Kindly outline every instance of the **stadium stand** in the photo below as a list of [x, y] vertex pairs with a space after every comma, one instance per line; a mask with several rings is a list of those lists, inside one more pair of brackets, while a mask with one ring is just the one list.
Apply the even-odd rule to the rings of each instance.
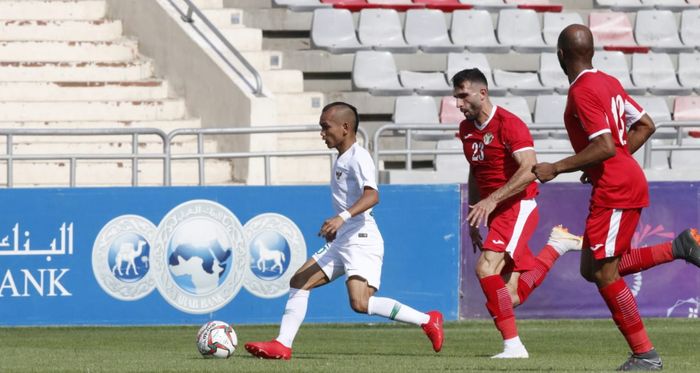
[[432, 9], [415, 9], [406, 11], [405, 28], [405, 37], [408, 43], [412, 45], [418, 45], [422, 51], [429, 53], [434, 52], [440, 53], [455, 52], [459, 52], [464, 50], [464, 46], [453, 44], [448, 35], [447, 26], [443, 11]]
[[534, 72], [514, 72], [498, 69], [494, 69], [493, 74], [496, 86], [507, 88], [510, 93], [517, 95], [527, 96], [529, 95], [548, 94], [553, 92], [553, 88], [543, 86], [539, 79], [538, 74]]
[[656, 52], [679, 52], [692, 50], [694, 46], [689, 46], [682, 43], [678, 31], [678, 26], [674, 14], [669, 10], [642, 10], [636, 13], [635, 33], [635, 37], [638, 43], [642, 45], [648, 45]]
[[637, 86], [632, 82], [629, 68], [624, 54], [619, 51], [598, 51], [594, 54], [593, 61], [593, 65], [597, 68], [617, 78], [629, 94], [644, 94], [647, 90], [646, 86]]
[[700, 9], [695, 9], [691, 10], [684, 10], [681, 15], [680, 34], [681, 39], [685, 45], [693, 46], [696, 47], [700, 46]]
[[634, 54], [632, 57], [632, 79], [636, 85], [648, 87], [650, 92], [657, 95], [686, 95], [691, 93], [692, 87], [682, 87], [678, 82], [672, 60], [668, 54], [664, 53], [648, 53], [646, 54]]
[[397, 68], [391, 53], [384, 51], [358, 51], [355, 55], [353, 66], [353, 85], [355, 88], [368, 90], [372, 95], [394, 95], [411, 94], [414, 89], [403, 87], [399, 80]]
[[417, 51], [418, 46], [409, 44], [404, 40], [402, 24], [398, 14], [394, 9], [364, 9], [360, 12], [358, 29], [359, 39], [362, 44], [370, 46], [376, 50], [389, 51], [397, 53], [413, 53]]
[[316, 9], [313, 14], [311, 33], [311, 41], [314, 47], [326, 49], [332, 53], [349, 53], [365, 49], [370, 49], [372, 46], [363, 46], [358, 41], [351, 12], [346, 9]]
[[[511, 47], [500, 43], [496, 38], [493, 22], [490, 13], [486, 10], [460, 10], [452, 12], [451, 33], [452, 41], [457, 45], [464, 45], [470, 52], [487, 53], [505, 53], [509, 51]], [[482, 31], [474, 34], [474, 28]]]
[[[433, 125], [441, 123], [439, 117], [435, 101], [431, 96], [406, 96], [396, 98], [394, 107], [393, 120], [394, 124], [426, 124]], [[412, 133], [414, 139], [420, 141], [434, 141], [444, 139], [450, 139], [454, 137], [454, 133], [442, 131], [417, 130]]]
[[568, 92], [569, 84], [567, 77], [562, 71], [555, 53], [542, 53], [540, 56], [539, 75], [543, 86], [555, 89], [558, 93], [564, 93]]
[[648, 51], [648, 47], [638, 45], [634, 38], [632, 25], [629, 19], [625, 13], [617, 12], [591, 12], [589, 15], [589, 25], [594, 37], [594, 43], [597, 49], [616, 50], [621, 50], [627, 52], [644, 52]]
[[511, 45], [515, 51], [527, 53], [548, 52], [552, 52], [555, 50], [553, 46], [545, 44], [542, 37], [541, 26], [538, 14], [534, 10], [528, 9], [504, 9], [499, 12], [497, 35], [500, 41], [505, 44]]
[[700, 53], [681, 53], [678, 57], [678, 77], [681, 84], [685, 87], [694, 88], [697, 93], [700, 93]]

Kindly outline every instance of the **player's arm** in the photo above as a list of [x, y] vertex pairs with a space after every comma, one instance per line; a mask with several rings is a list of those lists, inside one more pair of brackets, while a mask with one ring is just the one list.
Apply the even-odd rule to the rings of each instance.
[[346, 221], [353, 216], [363, 213], [374, 206], [379, 203], [379, 195], [377, 190], [369, 186], [365, 186], [363, 189], [363, 193], [359, 199], [348, 209], [335, 216], [325, 220], [318, 234], [320, 236], [325, 237], [327, 241], [333, 241], [338, 230], [344, 223]]
[[543, 183], [551, 180], [561, 173], [567, 173], [581, 170], [600, 163], [614, 156], [616, 152], [615, 145], [610, 132], [605, 132], [591, 139], [589, 143], [581, 152], [553, 163], [540, 163], [534, 166], [532, 171], [538, 179]]
[[535, 175], [531, 172], [536, 163], [536, 152], [532, 149], [525, 149], [512, 154], [519, 167], [510, 179], [500, 188], [496, 190], [484, 199], [473, 205], [472, 206], [470, 201], [471, 208], [467, 218], [470, 225], [477, 227], [483, 223], [485, 225], [489, 215], [496, 207], [501, 202], [514, 195], [523, 191], [529, 184], [535, 180]]
[[627, 138], [628, 143], [627, 144], [630, 154], [634, 153], [652, 136], [656, 129], [653, 121], [648, 114], [644, 114], [639, 120], [633, 123], [628, 131]]

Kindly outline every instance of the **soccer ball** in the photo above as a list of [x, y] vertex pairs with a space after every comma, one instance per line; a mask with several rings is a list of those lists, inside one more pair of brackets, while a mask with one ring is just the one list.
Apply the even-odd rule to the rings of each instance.
[[206, 358], [228, 358], [233, 354], [237, 346], [237, 335], [231, 326], [225, 322], [221, 321], [210, 321], [202, 326], [198, 331], [196, 340], [198, 351]]

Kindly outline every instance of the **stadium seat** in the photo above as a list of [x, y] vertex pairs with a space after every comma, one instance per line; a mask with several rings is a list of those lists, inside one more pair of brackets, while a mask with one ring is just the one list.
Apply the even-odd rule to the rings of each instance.
[[566, 12], [558, 13], [548, 12], [543, 14], [543, 35], [545, 43], [556, 47], [559, 34], [566, 26], [573, 24], [584, 24], [582, 17], [578, 12]]
[[460, 0], [460, 3], [465, 4], [471, 5], [477, 9], [482, 9], [495, 11], [506, 8], [513, 8], [516, 6], [512, 4], [507, 4], [502, 0]]
[[562, 12], [563, 6], [559, 4], [553, 4], [548, 0], [504, 0], [504, 3], [517, 6], [517, 8], [522, 9], [530, 9], [539, 12]]
[[393, 9], [397, 11], [406, 11], [412, 9], [424, 8], [426, 6], [423, 4], [419, 4], [415, 3], [411, 0], [367, 0], [368, 6], [378, 6], [382, 8], [389, 9]]
[[[393, 115], [393, 122], [397, 124], [424, 124], [431, 125], [440, 124], [436, 103], [434, 98], [429, 96], [405, 96], [396, 98]], [[424, 130], [417, 130], [412, 132], [412, 139], [420, 141], [434, 141], [442, 139], [450, 139], [454, 137], [454, 131]]]
[[301, 12], [310, 11], [321, 8], [329, 8], [333, 6], [330, 4], [326, 4], [322, 3], [318, 0], [274, 0], [272, 5], [279, 7], [285, 7], [293, 11]]
[[632, 59], [632, 78], [635, 85], [648, 87], [651, 93], [659, 95], [688, 95], [693, 89], [680, 86], [677, 79], [673, 64], [669, 55], [664, 53], [649, 53], [647, 54], [633, 54]]
[[551, 52], [555, 52], [555, 47], [546, 45], [542, 37], [542, 31], [538, 15], [535, 11], [527, 9], [505, 9], [500, 11], [498, 21], [498, 27], [497, 32], [499, 41], [505, 44], [512, 45], [513, 49], [519, 52], [528, 53]]
[[[688, 170], [697, 170], [698, 166], [698, 159], [700, 159], [700, 150], [692, 150], [674, 150], [669, 156], [671, 169]], [[700, 139], [691, 137], [685, 137], [682, 140], [681, 148], [683, 145], [700, 146]]]
[[355, 32], [353, 20], [351, 12], [346, 9], [334, 9], [316, 9], [313, 14], [311, 32], [311, 42], [314, 47], [326, 49], [332, 53], [350, 53], [364, 49], [369, 49], [369, 46], [364, 46], [359, 43]]
[[491, 102], [496, 105], [504, 108], [510, 112], [517, 116], [524, 122], [528, 125], [532, 123], [532, 117], [530, 109], [527, 102], [525, 98], [520, 96], [507, 96], [505, 97], [492, 97]]
[[642, 10], [637, 12], [634, 31], [636, 40], [640, 45], [650, 46], [653, 51], [664, 52], [676, 52], [693, 50], [693, 46], [687, 46], [682, 43], [679, 36], [678, 27], [674, 14], [669, 10]]
[[675, 121], [700, 121], [700, 97], [696, 96], [680, 96], [675, 98], [674, 105], [674, 109], [673, 116]]
[[680, 33], [681, 38], [684, 44], [697, 47], [700, 47], [700, 9], [696, 9], [692, 10], [686, 10], [682, 12], [681, 20]]
[[361, 44], [371, 46], [376, 50], [388, 51], [398, 53], [413, 53], [419, 50], [417, 46], [407, 44], [404, 39], [401, 21], [397, 12], [392, 9], [364, 9], [360, 12], [358, 28], [358, 33]]
[[565, 129], [563, 118], [567, 100], [567, 96], [563, 95], [538, 95], [535, 101], [534, 116], [534, 123], [538, 125], [557, 125], [558, 129], [538, 130], [539, 131], [532, 130], [533, 138], [544, 138], [549, 137], [563, 139], [567, 139], [568, 135]]
[[452, 89], [445, 79], [444, 73], [440, 72], [424, 72], [400, 71], [399, 75], [402, 86], [406, 88], [411, 88], [417, 93], [422, 95], [439, 96], [452, 93]]
[[681, 84], [685, 87], [694, 88], [696, 92], [700, 93], [700, 53], [680, 53], [678, 60], [678, 77]]
[[432, 9], [436, 9], [440, 10], [444, 12], [452, 12], [458, 10], [463, 10], [472, 9], [473, 7], [472, 5], [459, 3], [459, 0], [414, 0], [413, 2], [417, 4], [425, 4], [426, 8]]
[[676, 11], [676, 12], [693, 7], [697, 8], [697, 5], [690, 4], [685, 0], [641, 0], [641, 3], [646, 6], [652, 6], [656, 8], [655, 9]]
[[562, 93], [568, 92], [569, 84], [568, 78], [564, 73], [560, 66], [556, 53], [542, 53], [540, 56], [540, 65], [539, 69], [540, 79], [543, 86], [556, 89], [557, 92]]
[[537, 162], [550, 162], [552, 163], [574, 154], [574, 151], [568, 138], [562, 139], [543, 138], [539, 139], [533, 138], [535, 150], [537, 153]]
[[456, 99], [452, 96], [446, 96], [442, 98], [440, 104], [440, 123], [456, 124], [459, 123], [465, 119], [464, 114], [457, 108], [456, 103]]
[[464, 50], [464, 46], [456, 45], [451, 42], [447, 30], [447, 25], [445, 19], [445, 15], [442, 11], [433, 9], [415, 9], [406, 11], [405, 28], [405, 37], [408, 43], [412, 45], [418, 45], [422, 51], [430, 53], [436, 53], [459, 52]]
[[616, 11], [628, 12], [651, 8], [654, 6], [642, 4], [641, 0], [596, 0], [596, 5], [599, 7], [606, 7]]
[[599, 49], [606, 47], [634, 47], [638, 46], [634, 39], [632, 26], [629, 19], [625, 13], [611, 12], [591, 12], [589, 15], [589, 26], [594, 37], [594, 45]]
[[[491, 15], [487, 10], [461, 10], [452, 12], [451, 35], [453, 43], [457, 45], [463, 45], [472, 52], [485, 53], [506, 53], [510, 50], [510, 46], [501, 44], [497, 41]], [[474, 30], [480, 30], [476, 33]]]
[[[646, 112], [652, 119], [656, 123], [671, 121], [672, 120], [670, 111], [665, 98], [658, 96], [632, 96], [632, 99], [636, 101]], [[656, 139], [672, 139], [676, 137], [677, 131], [671, 127], [661, 127], [656, 130], [653, 136]]]
[[641, 95], [646, 92], [646, 87], [641, 86], [637, 86], [632, 82], [630, 73], [625, 56], [621, 51], [596, 51], [593, 57], [593, 66], [602, 71], [617, 78], [628, 93]]
[[500, 87], [493, 82], [492, 71], [489, 62], [484, 54], [464, 52], [465, 53], [449, 53], [447, 63], [447, 77], [448, 81], [451, 81], [452, 77], [458, 72], [465, 69], [478, 68], [485, 76], [487, 80], [489, 88], [489, 95], [494, 96], [502, 96], [506, 94], [506, 88]]
[[441, 150], [460, 150], [462, 154], [437, 154], [435, 158], [435, 168], [438, 172], [442, 171], [452, 173], [450, 174], [459, 173], [464, 177], [463, 182], [467, 183], [469, 165], [463, 153], [463, 143], [457, 138], [439, 140], [436, 145], [436, 149]]
[[403, 87], [399, 81], [397, 70], [392, 53], [384, 51], [358, 51], [355, 55], [353, 64], [352, 75], [353, 88], [363, 90], [367, 90], [373, 95], [403, 95], [412, 94], [413, 90]]
[[549, 87], [545, 87], [541, 84], [537, 73], [533, 72], [514, 72], [497, 69], [493, 70], [494, 81], [498, 87], [507, 88], [513, 95], [528, 95], [549, 94], [553, 93], [554, 89]]

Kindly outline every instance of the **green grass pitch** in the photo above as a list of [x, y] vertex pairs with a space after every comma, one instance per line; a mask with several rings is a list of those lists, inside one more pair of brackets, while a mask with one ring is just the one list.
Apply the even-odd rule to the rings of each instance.
[[[612, 371], [627, 358], [627, 347], [611, 320], [520, 320], [519, 325], [520, 334], [530, 353], [530, 360], [492, 360], [487, 357], [500, 351], [501, 342], [497, 332], [490, 321], [468, 321], [447, 323], [445, 344], [442, 353], [435, 354], [420, 328], [395, 324], [313, 324], [303, 325], [295, 343], [292, 361], [266, 361], [253, 358], [243, 348], [244, 341], [267, 340], [277, 335], [277, 326], [234, 326], [239, 338], [239, 348], [231, 358], [224, 360], [203, 359], [198, 354], [194, 341], [198, 326], [140, 327], [106, 327], [0, 328], [0, 372], [267, 372], [338, 372], [495, 371], [563, 372], [568, 371]], [[698, 343], [700, 339], [700, 319], [647, 319], [646, 323], [649, 335], [664, 359], [665, 371], [698, 372]]]

